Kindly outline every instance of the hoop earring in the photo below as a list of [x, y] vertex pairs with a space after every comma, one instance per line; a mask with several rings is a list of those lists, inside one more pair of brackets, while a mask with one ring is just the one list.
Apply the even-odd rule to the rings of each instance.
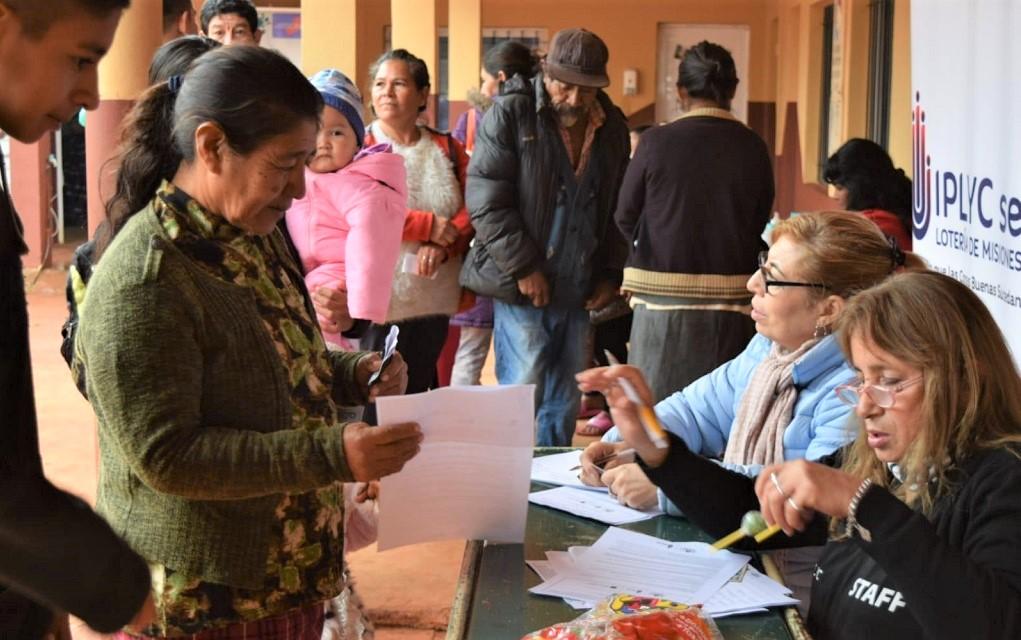
[[832, 327], [829, 325], [821, 324], [817, 324], [813, 334], [813, 338], [818, 339], [824, 338], [832, 333]]

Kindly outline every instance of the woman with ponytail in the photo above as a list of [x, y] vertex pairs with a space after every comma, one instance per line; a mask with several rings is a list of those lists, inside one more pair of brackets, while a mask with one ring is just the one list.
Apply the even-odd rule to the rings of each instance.
[[756, 331], [749, 315], [751, 297], [744, 284], [757, 268], [755, 257], [764, 246], [759, 236], [772, 211], [774, 186], [770, 155], [764, 141], [729, 111], [739, 81], [733, 59], [724, 47], [704, 40], [687, 49], [678, 67], [677, 93], [683, 115], [672, 123], [646, 131], [622, 182], [615, 218], [632, 247], [621, 288], [630, 293], [634, 312], [628, 361], [645, 371], [657, 402], [739, 354]]
[[203, 54], [186, 74], [155, 85], [143, 94], [124, 123], [117, 196], [107, 206], [110, 229], [84, 303], [76, 347], [99, 424], [101, 467], [97, 509], [150, 564], [157, 623], [123, 632], [122, 637], [190, 637], [318, 638], [324, 623], [323, 603], [350, 586], [343, 561], [344, 519], [342, 481], [368, 481], [396, 471], [419, 450], [420, 432], [414, 423], [375, 427], [338, 421], [337, 404], [361, 404], [381, 394], [401, 392], [406, 380], [403, 363], [397, 357], [369, 393], [368, 378], [381, 365], [377, 354], [327, 351], [302, 275], [277, 226], [292, 200], [304, 194], [304, 164], [313, 152], [323, 100], [298, 70], [278, 53], [255, 47], [228, 47]]

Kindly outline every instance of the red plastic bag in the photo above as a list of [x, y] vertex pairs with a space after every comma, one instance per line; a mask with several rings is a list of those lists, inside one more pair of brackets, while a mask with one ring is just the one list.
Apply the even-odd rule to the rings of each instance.
[[524, 636], [521, 640], [722, 640], [722, 636], [712, 620], [702, 615], [701, 608], [655, 598], [626, 595], [617, 595], [599, 605], [575, 620], [550, 626]]

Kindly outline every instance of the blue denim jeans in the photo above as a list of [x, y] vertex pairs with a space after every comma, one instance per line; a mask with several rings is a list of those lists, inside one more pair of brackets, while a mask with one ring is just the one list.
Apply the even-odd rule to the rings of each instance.
[[581, 397], [574, 375], [588, 366], [586, 344], [589, 328], [589, 313], [583, 309], [537, 308], [494, 301], [494, 341], [497, 378], [500, 384], [534, 384], [537, 428], [536, 446], [570, 446]]

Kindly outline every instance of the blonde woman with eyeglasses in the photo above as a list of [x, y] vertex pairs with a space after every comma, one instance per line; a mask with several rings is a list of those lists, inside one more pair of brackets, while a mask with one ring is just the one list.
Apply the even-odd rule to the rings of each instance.
[[713, 536], [733, 530], [746, 510], [760, 508], [767, 522], [779, 524], [789, 536], [775, 535], [766, 546], [787, 546], [826, 543], [815, 572], [808, 628], [815, 638], [929, 638], [1021, 638], [1021, 424], [1021, 378], [1002, 333], [980, 299], [962, 283], [932, 271], [899, 275], [851, 299], [839, 320], [839, 343], [857, 373], [857, 381], [837, 388], [834, 394], [854, 408], [857, 423], [856, 440], [827, 462], [843, 461], [839, 468], [803, 460], [766, 466], [755, 480], [731, 472], [692, 453], [683, 440], [671, 434], [668, 449], [657, 449], [645, 436], [631, 404], [616, 391], [610, 402], [626, 441], [636, 448], [646, 472], [693, 520]]
[[[759, 258], [760, 269], [747, 280], [756, 335], [741, 354], [654, 406], [663, 426], [684, 440], [688, 449], [706, 457], [722, 459], [724, 466], [755, 476], [766, 465], [797, 459], [819, 460], [839, 449], [853, 437], [847, 426], [850, 409], [833, 394], [834, 387], [854, 378], [832, 331], [850, 296], [878, 283], [900, 268], [921, 262], [891, 246], [875, 224], [856, 213], [807, 213], [776, 225], [770, 250]], [[679, 512], [633, 462], [600, 471], [593, 462], [625, 447], [616, 430], [611, 430], [602, 441], [588, 446], [582, 457], [582, 480], [592, 485], [606, 485], [621, 502], [640, 509], [658, 504], [673, 515]], [[817, 556], [812, 553], [786, 552], [777, 559], [786, 580], [807, 605], [812, 571]], [[640, 389], [649, 388], [641, 371], [633, 367], [595, 368], [578, 375], [581, 390], [606, 392], [620, 375], [628, 375]]]

